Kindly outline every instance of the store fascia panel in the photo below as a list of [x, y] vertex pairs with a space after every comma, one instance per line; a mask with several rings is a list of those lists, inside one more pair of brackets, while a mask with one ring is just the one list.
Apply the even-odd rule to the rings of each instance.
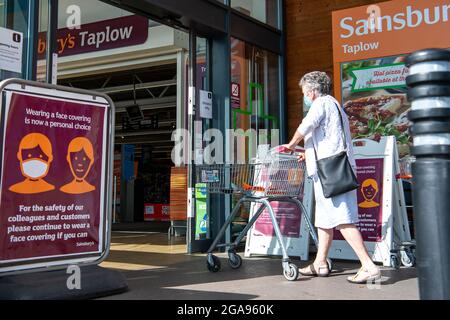
[[[145, 43], [138, 45], [100, 51], [96, 51], [58, 58], [58, 78], [60, 79], [92, 74], [130, 69], [131, 64], [137, 68], [163, 64], [176, 63], [176, 53], [183, 50], [187, 51], [189, 48], [189, 35], [185, 32], [162, 25], [149, 27], [149, 36]], [[42, 80], [45, 76], [45, 59], [38, 61], [38, 79]]]

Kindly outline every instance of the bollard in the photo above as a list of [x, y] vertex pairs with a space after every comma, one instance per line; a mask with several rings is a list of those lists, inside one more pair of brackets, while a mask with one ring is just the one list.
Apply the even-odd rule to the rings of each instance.
[[407, 58], [406, 63], [410, 70], [409, 75], [406, 80], [408, 87], [408, 98], [412, 105], [408, 117], [413, 122], [411, 133], [414, 139], [413, 146], [411, 150], [416, 159], [412, 166], [413, 180], [413, 196], [416, 242], [416, 252], [419, 281], [420, 297], [425, 300], [438, 299], [450, 299], [450, 51], [441, 49], [429, 49], [413, 53]]

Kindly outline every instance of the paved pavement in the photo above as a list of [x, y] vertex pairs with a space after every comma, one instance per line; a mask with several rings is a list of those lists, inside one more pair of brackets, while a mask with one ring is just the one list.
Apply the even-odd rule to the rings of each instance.
[[[372, 286], [351, 284], [346, 281], [347, 276], [356, 273], [359, 267], [356, 263], [345, 261], [334, 261], [334, 271], [329, 278], [313, 278], [300, 276], [297, 281], [289, 282], [283, 277], [280, 257], [260, 257], [244, 258], [242, 268], [235, 270], [229, 268], [225, 254], [217, 254], [221, 259], [222, 269], [217, 273], [210, 273], [206, 268], [205, 255], [186, 255], [183, 240], [167, 241], [167, 235], [160, 233], [131, 233], [114, 232], [110, 256], [101, 266], [120, 270], [128, 280], [129, 291], [118, 295], [107, 297], [102, 299], [164, 299], [219, 300], [223, 299], [242, 300], [255, 299], [280, 300], [284, 299], [307, 300], [333, 299], [366, 300], [377, 299], [410, 300], [419, 298], [416, 268], [402, 268], [398, 270], [383, 267], [381, 284]], [[302, 267], [309, 263], [293, 258], [293, 262]]]

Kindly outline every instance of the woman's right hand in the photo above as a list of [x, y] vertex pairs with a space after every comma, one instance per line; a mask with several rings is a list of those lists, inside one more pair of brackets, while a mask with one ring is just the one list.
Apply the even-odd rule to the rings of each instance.
[[299, 153], [297, 156], [298, 162], [302, 162], [305, 161], [305, 153]]

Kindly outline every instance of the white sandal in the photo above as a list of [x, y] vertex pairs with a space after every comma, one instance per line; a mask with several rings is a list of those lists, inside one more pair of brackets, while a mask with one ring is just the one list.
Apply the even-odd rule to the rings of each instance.
[[376, 273], [371, 273], [366, 269], [362, 268], [360, 268], [358, 272], [353, 276], [348, 277], [347, 280], [351, 283], [359, 284], [363, 284], [369, 282], [373, 282], [381, 279], [381, 273], [378, 267]]

